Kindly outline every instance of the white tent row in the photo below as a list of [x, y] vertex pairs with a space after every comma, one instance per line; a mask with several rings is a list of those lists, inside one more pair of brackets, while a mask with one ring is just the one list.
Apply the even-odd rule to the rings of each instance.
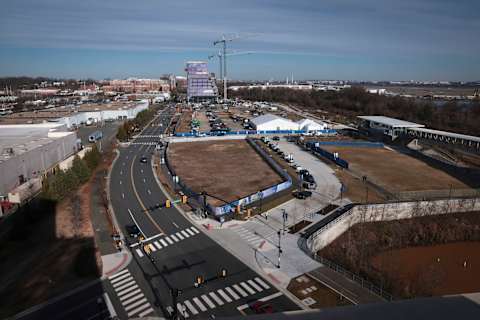
[[327, 129], [327, 125], [323, 122], [319, 123], [314, 121], [310, 119], [303, 119], [297, 122], [292, 121], [288, 119], [283, 118], [273, 114], [267, 114], [251, 119], [251, 122], [255, 130], [269, 130], [303, 130], [310, 131], [323, 130]]

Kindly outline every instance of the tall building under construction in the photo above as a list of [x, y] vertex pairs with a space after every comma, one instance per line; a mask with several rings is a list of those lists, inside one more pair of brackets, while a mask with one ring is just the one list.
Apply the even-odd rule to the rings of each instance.
[[208, 73], [207, 62], [203, 61], [190, 61], [186, 63], [187, 81], [187, 96], [188, 102], [193, 102], [212, 101], [217, 99], [218, 94], [218, 90], [215, 82], [215, 78]]

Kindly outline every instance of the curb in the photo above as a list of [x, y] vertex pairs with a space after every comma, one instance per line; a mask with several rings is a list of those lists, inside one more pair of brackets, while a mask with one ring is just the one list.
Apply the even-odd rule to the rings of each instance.
[[[181, 208], [174, 202], [174, 207], [191, 223], [196, 226], [200, 226], [199, 230], [213, 241], [219, 245], [239, 260], [242, 261], [242, 258], [240, 257], [234, 252], [227, 247], [224, 246], [209, 235], [205, 230], [203, 225], [197, 223]], [[312, 309], [305, 305], [299, 299], [290, 292], [282, 287], [280, 287], [276, 282], [270, 281], [271, 284], [280, 292], [281, 292], [286, 296], [299, 307], [303, 310], [310, 310]], [[172, 200], [172, 199], [159, 180], [153, 166], [153, 161], [151, 161], [151, 165], [154, 175], [156, 181], [161, 190], [168, 199]], [[255, 272], [260, 273], [266, 277], [266, 278], [271, 279], [270, 274], [264, 271], [262, 267], [257, 262], [257, 266], [253, 265], [249, 265]]]

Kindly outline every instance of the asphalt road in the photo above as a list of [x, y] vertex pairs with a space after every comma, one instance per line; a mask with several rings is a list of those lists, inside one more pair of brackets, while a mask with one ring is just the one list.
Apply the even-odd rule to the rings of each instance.
[[[112, 169], [110, 182], [111, 200], [117, 218], [126, 235], [125, 226], [136, 222], [147, 238], [155, 237], [147, 242], [152, 244], [151, 260], [138, 247], [132, 248], [133, 261], [125, 273], [110, 280], [111, 284], [106, 287], [120, 318], [137, 316], [156, 315], [168, 317], [174, 309], [180, 310], [185, 318], [206, 318], [212, 315], [225, 316], [244, 314], [238, 308], [245, 311], [245, 304], [252, 304], [260, 299], [267, 300], [273, 307], [268, 309], [278, 311], [297, 310], [298, 306], [276, 290], [274, 286], [201, 232], [194, 226], [175, 208], [153, 208], [158, 204], [164, 204], [166, 199], [155, 179], [151, 164], [155, 142], [160, 140], [159, 136], [170, 121], [173, 109], [164, 112], [154, 121], [154, 125], [145, 129], [135, 143], [121, 150], [119, 157]], [[178, 308], [176, 308], [171, 293], [171, 289], [182, 290], [177, 300]], [[197, 276], [201, 276], [207, 281], [198, 288], [193, 285]], [[217, 277], [222, 269], [227, 269], [227, 277], [223, 278]], [[139, 162], [142, 156], [147, 157], [147, 163]]]

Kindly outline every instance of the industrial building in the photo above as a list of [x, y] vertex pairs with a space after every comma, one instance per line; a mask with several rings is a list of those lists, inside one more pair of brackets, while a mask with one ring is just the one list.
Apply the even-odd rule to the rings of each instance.
[[297, 121], [299, 128], [298, 130], [309, 131], [327, 130], [327, 124], [322, 122], [317, 122], [310, 119], [304, 119]]
[[424, 125], [402, 120], [383, 116], [358, 116], [359, 119], [361, 119], [360, 128], [365, 130], [373, 134], [377, 134], [384, 135], [389, 137], [393, 140], [399, 136], [406, 133], [408, 128], [422, 128], [426, 126]]
[[187, 81], [187, 98], [188, 102], [193, 102], [212, 101], [217, 99], [218, 93], [218, 89], [215, 82], [215, 78], [208, 73], [207, 62], [203, 61], [190, 61], [186, 63]]
[[141, 111], [148, 109], [150, 101], [146, 100], [122, 102], [113, 102], [105, 104], [86, 104], [52, 108], [33, 111], [16, 113], [0, 118], [0, 124], [26, 124], [47, 123], [47, 122], [63, 124], [69, 129], [84, 124], [90, 124], [103, 121], [114, 120], [133, 119]]
[[4, 199], [8, 197], [10, 202], [21, 202], [27, 190], [30, 194], [37, 192], [41, 185], [41, 181], [44, 175], [58, 166], [60, 162], [68, 158], [79, 150], [80, 146], [75, 132], [67, 131], [67, 125], [59, 123], [41, 123], [43, 124], [0, 125], [0, 196]]

